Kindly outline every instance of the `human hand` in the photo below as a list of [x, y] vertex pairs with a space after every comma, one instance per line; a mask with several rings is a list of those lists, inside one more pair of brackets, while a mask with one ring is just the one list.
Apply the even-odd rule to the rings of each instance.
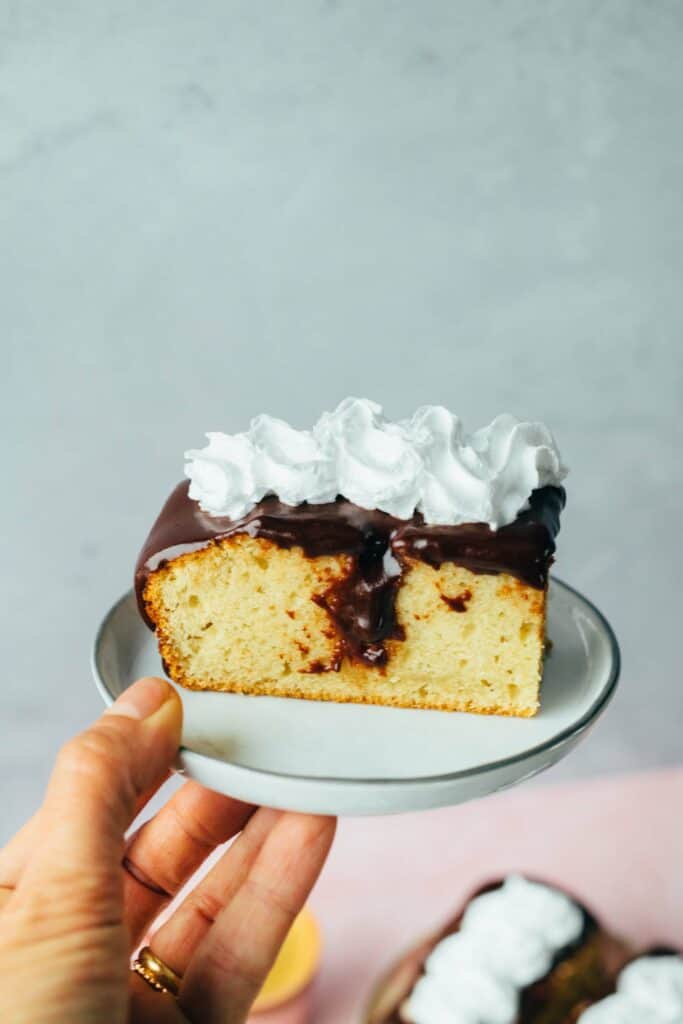
[[[59, 755], [41, 809], [0, 853], [0, 1021], [9, 1024], [126, 1024], [237, 1024], [244, 1020], [293, 920], [302, 907], [324, 863], [334, 835], [335, 820], [248, 806], [187, 781], [158, 813], [125, 843], [124, 835], [135, 816], [166, 777], [178, 747], [182, 716], [181, 703], [172, 688], [162, 680], [144, 679], [132, 686], [93, 726], [64, 746]], [[182, 977], [178, 999], [156, 991], [130, 969], [130, 956], [161, 911], [214, 848], [239, 833], [238, 838], [149, 940], [154, 953]]]

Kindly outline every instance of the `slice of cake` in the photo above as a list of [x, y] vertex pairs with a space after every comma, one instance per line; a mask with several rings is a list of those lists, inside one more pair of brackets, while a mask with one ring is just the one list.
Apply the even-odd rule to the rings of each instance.
[[572, 897], [552, 886], [514, 875], [480, 889], [453, 920], [435, 936], [408, 954], [381, 984], [365, 1019], [368, 1024], [564, 1024], [577, 1003], [601, 998], [612, 989], [615, 966], [624, 960], [621, 945], [602, 930], [593, 916]]
[[548, 429], [501, 415], [487, 428], [466, 436], [458, 419], [440, 406], [420, 409], [409, 422], [389, 423], [374, 403], [349, 398], [306, 433], [265, 415], [254, 419], [247, 434], [210, 434], [207, 448], [187, 453], [186, 480], [173, 491], [146, 540], [137, 564], [136, 587], [142, 615], [156, 632], [164, 665], [172, 680], [190, 688], [339, 701], [530, 716], [538, 709], [543, 655], [547, 581], [565, 495], [560, 483], [566, 473]]
[[635, 959], [622, 970], [616, 982], [616, 991], [605, 998], [580, 1007], [570, 1018], [571, 1024], [577, 1021], [581, 1024], [683, 1024], [683, 958], [671, 948], [652, 951]]

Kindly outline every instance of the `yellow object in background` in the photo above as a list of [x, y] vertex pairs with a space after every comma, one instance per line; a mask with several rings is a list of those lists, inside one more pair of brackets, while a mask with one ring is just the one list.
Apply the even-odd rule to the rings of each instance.
[[294, 922], [275, 962], [252, 1008], [252, 1014], [262, 1013], [283, 1005], [296, 997], [310, 984], [317, 970], [321, 954], [321, 939], [319, 927], [311, 912], [305, 907]]

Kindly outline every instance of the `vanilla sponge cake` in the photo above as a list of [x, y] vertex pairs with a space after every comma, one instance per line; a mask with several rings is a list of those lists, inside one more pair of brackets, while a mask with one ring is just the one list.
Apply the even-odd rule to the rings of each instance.
[[559, 483], [564, 472], [546, 428], [501, 417], [484, 432], [465, 438], [455, 417], [438, 407], [419, 411], [408, 424], [388, 424], [375, 404], [349, 399], [308, 433], [263, 416], [254, 421], [248, 435], [211, 435], [208, 449], [189, 453], [188, 480], [173, 490], [137, 560], [136, 586], [142, 614], [155, 632], [169, 677], [186, 687], [305, 698], [529, 716], [537, 711], [543, 654], [547, 577], [565, 494]]

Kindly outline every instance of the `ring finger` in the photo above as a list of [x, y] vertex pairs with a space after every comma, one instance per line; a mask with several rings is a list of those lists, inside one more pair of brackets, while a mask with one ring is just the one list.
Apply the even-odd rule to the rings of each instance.
[[179, 1002], [191, 1020], [207, 1024], [232, 1024], [243, 1020], [294, 920], [308, 896], [328, 852], [334, 833], [334, 820], [260, 808], [239, 837], [150, 940], [151, 950], [183, 978]]

